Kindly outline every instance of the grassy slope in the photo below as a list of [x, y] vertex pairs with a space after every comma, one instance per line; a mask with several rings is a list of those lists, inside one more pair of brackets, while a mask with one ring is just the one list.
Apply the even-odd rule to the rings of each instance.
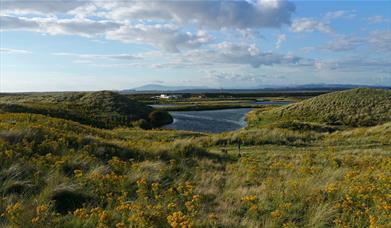
[[[111, 130], [102, 130], [71, 121], [38, 115], [20, 114], [0, 114], [0, 202], [0, 226], [71, 227], [128, 227], [161, 227], [194, 225], [204, 227], [356, 227], [382, 226], [387, 227], [391, 224], [390, 215], [391, 201], [388, 196], [391, 182], [388, 171], [391, 163], [390, 122], [371, 127], [350, 128], [333, 132], [313, 130], [325, 127], [320, 123], [312, 123], [311, 127], [301, 129], [289, 128], [276, 124], [215, 135], [163, 130], [150, 131], [122, 128]], [[237, 138], [243, 142], [239, 159], [235, 145]], [[222, 153], [221, 148], [228, 149], [228, 154]]]
[[125, 96], [107, 91], [90, 93], [70, 93], [46, 95], [12, 96], [0, 97], [0, 110], [3, 112], [10, 112], [43, 114], [56, 117], [73, 120], [81, 123], [103, 128], [112, 128], [120, 126], [129, 126], [133, 121], [141, 119], [148, 119], [148, 115], [153, 111], [153, 109], [138, 102], [132, 100]]
[[331, 93], [323, 95], [283, 107], [259, 111], [250, 116], [250, 124], [253, 126], [264, 123], [269, 123], [279, 121], [291, 122], [292, 121], [318, 122], [331, 125], [364, 126], [371, 126], [386, 122], [391, 120], [391, 91], [378, 89], [354, 89], [345, 91]]

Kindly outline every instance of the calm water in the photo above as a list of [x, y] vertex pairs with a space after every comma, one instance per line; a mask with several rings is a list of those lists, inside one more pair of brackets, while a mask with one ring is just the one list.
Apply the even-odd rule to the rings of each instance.
[[[293, 103], [290, 101], [254, 101], [252, 102], [242, 102], [232, 103], [233, 105], [236, 104], [251, 104], [268, 105], [285, 105]], [[196, 106], [196, 104], [154, 104], [149, 106], [156, 108], [161, 108], [172, 107], [185, 105], [186, 106]]]
[[206, 132], [217, 133], [227, 131], [231, 131], [239, 129], [246, 126], [245, 115], [252, 109], [248, 108], [241, 108], [239, 109], [210, 110], [204, 111], [174, 111], [170, 112], [174, 119], [173, 123], [165, 126], [162, 128], [171, 129], [182, 130], [202, 132]]
[[292, 103], [294, 102], [288, 101], [257, 101], [250, 104], [254, 104], [269, 105], [287, 105]]

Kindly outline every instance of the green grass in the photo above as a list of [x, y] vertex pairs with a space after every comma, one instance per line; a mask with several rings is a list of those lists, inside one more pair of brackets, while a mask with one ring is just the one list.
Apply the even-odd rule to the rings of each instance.
[[351, 90], [336, 92], [318, 96], [297, 103], [282, 107], [265, 110], [260, 110], [249, 116], [250, 126], [256, 126], [271, 122], [281, 121], [288, 122], [294, 121], [324, 123], [324, 124], [356, 127], [359, 126], [372, 126], [386, 122], [391, 120], [391, 91], [379, 89], [354, 89]]
[[113, 128], [123, 126], [131, 126], [133, 122], [143, 119], [150, 123], [152, 127], [160, 126], [172, 122], [172, 118], [166, 112], [164, 120], [150, 120], [150, 117], [154, 115], [154, 109], [139, 102], [132, 100], [125, 96], [113, 92], [105, 91], [100, 92], [86, 93], [64, 93], [44, 95], [31, 95], [9, 96], [4, 96], [0, 98], [0, 112], [11, 113], [29, 113], [40, 114], [67, 119], [90, 125], [95, 127], [104, 128]]
[[[217, 134], [209, 134], [157, 129], [147, 130], [124, 127], [109, 129], [97, 128], [75, 121], [38, 114], [24, 113], [0, 113], [0, 227], [234, 227], [389, 227], [391, 223], [390, 175], [391, 153], [391, 122], [382, 122], [389, 117], [375, 118], [380, 123], [374, 126], [335, 125], [310, 119], [290, 121], [286, 119], [256, 119], [261, 112], [269, 113], [283, 108], [265, 108], [248, 118], [254, 125], [242, 130]], [[349, 98], [351, 103], [368, 103], [361, 100], [363, 91], [354, 90], [336, 95], [342, 99], [353, 92], [362, 95]], [[42, 98], [16, 98], [25, 100], [12, 100], [8, 97], [1, 102], [23, 103], [40, 103]], [[75, 98], [65, 98], [61, 95], [50, 95], [59, 105]], [[238, 140], [242, 142], [240, 156], [236, 144]], [[304, 106], [315, 101], [305, 101], [298, 106]], [[376, 97], [384, 92], [373, 90]], [[72, 94], [80, 99], [84, 95]], [[324, 95], [319, 98], [326, 103]], [[381, 110], [374, 104], [375, 110]], [[335, 94], [328, 94], [332, 99]]]

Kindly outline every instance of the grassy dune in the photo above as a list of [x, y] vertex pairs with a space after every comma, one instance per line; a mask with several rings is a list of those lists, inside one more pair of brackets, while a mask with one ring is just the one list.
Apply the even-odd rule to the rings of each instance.
[[[389, 227], [391, 223], [391, 179], [389, 171], [391, 167], [391, 122], [383, 122], [389, 117], [376, 117], [377, 126], [355, 127], [351, 124], [335, 126], [329, 123], [297, 120], [294, 124], [269, 119], [270, 125], [258, 119], [259, 112], [255, 112], [249, 118], [253, 125], [247, 129], [219, 134], [204, 134], [167, 130], [146, 130], [131, 128], [100, 129], [69, 120], [28, 113], [0, 113], [0, 227]], [[237, 139], [242, 142], [240, 157], [236, 146]], [[282, 108], [276, 107], [261, 112], [279, 112]], [[363, 94], [360, 90], [351, 90], [344, 94], [358, 93]], [[312, 101], [303, 101], [303, 106]], [[381, 107], [389, 105], [383, 102]]]
[[322, 123], [330, 125], [349, 126], [353, 127], [362, 126], [372, 126], [389, 121], [391, 121], [391, 91], [379, 89], [355, 89], [351, 90], [337, 92], [321, 95], [301, 102], [278, 108], [274, 108], [266, 110], [260, 110], [252, 115], [249, 119], [252, 126], [267, 124], [278, 121], [281, 122], [290, 122], [294, 121]]
[[0, 112], [7, 113], [25, 113], [42, 114], [54, 117], [62, 118], [71, 120], [101, 128], [113, 128], [121, 126], [131, 126], [135, 121], [144, 120], [153, 126], [159, 126], [163, 124], [171, 122], [172, 118], [167, 114], [164, 114], [168, 117], [161, 122], [151, 121], [154, 114], [154, 109], [136, 101], [132, 100], [126, 96], [108, 91], [100, 91], [102, 92], [84, 93], [64, 93], [41, 95], [36, 95], [6, 96], [0, 97]]

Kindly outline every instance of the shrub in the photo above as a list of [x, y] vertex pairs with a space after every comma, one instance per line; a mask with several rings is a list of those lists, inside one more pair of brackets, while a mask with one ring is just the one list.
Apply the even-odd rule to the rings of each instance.
[[154, 127], [158, 127], [163, 125], [168, 124], [173, 122], [173, 118], [172, 117], [167, 111], [159, 110], [154, 110], [156, 111], [152, 111], [148, 116], [149, 120]]

